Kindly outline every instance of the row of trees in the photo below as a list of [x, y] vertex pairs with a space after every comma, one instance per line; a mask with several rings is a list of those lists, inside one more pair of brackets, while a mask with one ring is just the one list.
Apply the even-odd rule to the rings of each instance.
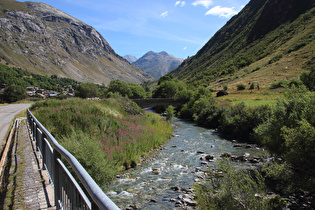
[[125, 97], [132, 98], [145, 98], [150, 95], [149, 91], [146, 91], [144, 87], [141, 85], [133, 83], [129, 83], [119, 80], [112, 80], [108, 86], [103, 86], [105, 85], [100, 86], [93, 83], [82, 83], [77, 86], [75, 93], [76, 96], [83, 98], [90, 98], [99, 97], [103, 98], [107, 97], [111, 97], [116, 94], [118, 94]]

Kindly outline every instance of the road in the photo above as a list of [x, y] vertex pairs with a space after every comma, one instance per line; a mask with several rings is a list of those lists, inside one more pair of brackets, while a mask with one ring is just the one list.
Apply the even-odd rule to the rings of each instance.
[[2, 146], [4, 142], [5, 136], [9, 128], [11, 122], [14, 117], [23, 110], [26, 109], [32, 105], [31, 103], [26, 103], [24, 104], [13, 104], [4, 106], [0, 106], [0, 147]]

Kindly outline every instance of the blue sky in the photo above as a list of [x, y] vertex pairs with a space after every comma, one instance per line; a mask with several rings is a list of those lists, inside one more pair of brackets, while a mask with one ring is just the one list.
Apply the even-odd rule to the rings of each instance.
[[76, 18], [95, 28], [108, 42], [118, 55], [124, 56], [128, 54], [139, 58], [147, 52], [150, 51], [158, 52], [165, 51], [177, 57], [184, 58], [195, 55], [202, 47], [231, 17], [239, 12], [250, 0], [187, 0], [183, 1], [171, 0], [31, 0], [33, 1], [42, 2], [52, 6]]

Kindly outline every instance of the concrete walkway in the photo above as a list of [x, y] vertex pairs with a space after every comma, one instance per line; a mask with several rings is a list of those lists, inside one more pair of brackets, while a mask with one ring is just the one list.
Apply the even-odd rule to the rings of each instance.
[[41, 169], [40, 159], [35, 149], [34, 141], [30, 140], [29, 131], [26, 122], [26, 118], [20, 120], [15, 141], [12, 149], [11, 164], [9, 175], [6, 195], [3, 204], [3, 209], [54, 209], [53, 190], [52, 186], [49, 181], [46, 171]]

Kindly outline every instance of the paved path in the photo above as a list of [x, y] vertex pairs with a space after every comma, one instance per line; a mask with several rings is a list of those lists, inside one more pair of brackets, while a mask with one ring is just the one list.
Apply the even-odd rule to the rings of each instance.
[[26, 118], [23, 118], [19, 124], [17, 135], [12, 151], [11, 164], [6, 195], [1, 206], [5, 209], [56, 209], [52, 207], [54, 203], [52, 186], [49, 182], [48, 176], [46, 171], [41, 169], [40, 165], [41, 163], [38, 152], [35, 151], [35, 146], [34, 141], [30, 140], [29, 131], [26, 124]]
[[10, 124], [12, 120], [15, 116], [16, 115], [25, 109], [26, 109], [32, 105], [33, 104], [28, 103], [24, 104], [13, 104], [5, 106], [0, 106], [0, 148], [4, 143], [5, 136], [8, 131]]

